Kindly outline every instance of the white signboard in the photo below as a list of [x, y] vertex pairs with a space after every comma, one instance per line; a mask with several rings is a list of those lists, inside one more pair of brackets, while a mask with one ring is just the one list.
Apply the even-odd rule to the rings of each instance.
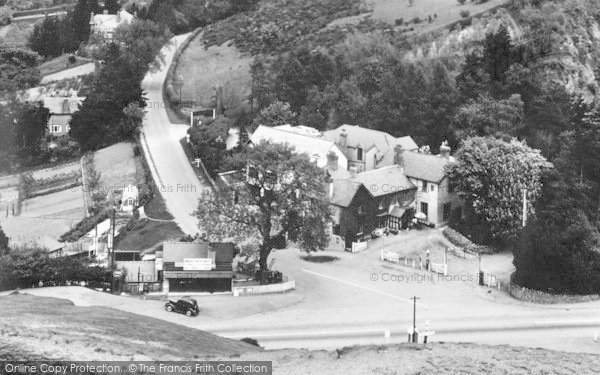
[[212, 260], [209, 258], [185, 258], [183, 261], [183, 269], [187, 271], [188, 270], [200, 270], [200, 271], [204, 270], [204, 271], [213, 269], [212, 268]]
[[162, 271], [163, 269], [163, 258], [156, 258], [155, 261], [155, 269], [158, 271]]

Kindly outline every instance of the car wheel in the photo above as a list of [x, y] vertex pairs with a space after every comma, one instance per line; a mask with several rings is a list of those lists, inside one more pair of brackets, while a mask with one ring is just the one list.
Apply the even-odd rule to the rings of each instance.
[[191, 317], [193, 314], [191, 310], [189, 310], [186, 312], [186, 316]]
[[168, 312], [172, 312], [173, 311], [173, 307], [169, 305], [166, 307], [166, 309]]

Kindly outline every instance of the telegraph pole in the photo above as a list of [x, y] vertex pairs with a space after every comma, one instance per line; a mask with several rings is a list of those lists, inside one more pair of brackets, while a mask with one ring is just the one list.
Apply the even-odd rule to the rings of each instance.
[[416, 300], [421, 298], [415, 296], [411, 298], [413, 301], [413, 325], [412, 342], [415, 343], [417, 342], [416, 329]]

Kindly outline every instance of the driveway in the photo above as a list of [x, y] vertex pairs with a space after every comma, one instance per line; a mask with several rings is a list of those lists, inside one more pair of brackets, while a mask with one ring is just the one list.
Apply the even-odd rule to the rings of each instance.
[[210, 187], [203, 178], [196, 175], [190, 163], [181, 146], [180, 141], [185, 134], [181, 127], [170, 123], [166, 110], [166, 104], [163, 100], [163, 83], [177, 47], [190, 35], [184, 33], [173, 38], [171, 44], [163, 48], [164, 64], [156, 71], [148, 73], [141, 85], [148, 99], [147, 112], [143, 124], [142, 145], [155, 182], [166, 203], [169, 212], [174, 216], [174, 220], [184, 233], [192, 235], [198, 233], [198, 220], [193, 215], [202, 192]]

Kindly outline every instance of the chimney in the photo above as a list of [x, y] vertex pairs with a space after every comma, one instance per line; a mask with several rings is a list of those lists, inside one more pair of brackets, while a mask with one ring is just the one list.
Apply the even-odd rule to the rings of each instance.
[[355, 178], [356, 178], [358, 171], [356, 166], [351, 166], [349, 169], [350, 174], [350, 178], [354, 179]]
[[343, 152], [346, 152], [347, 144], [347, 133], [345, 129], [342, 129], [339, 140], [339, 144]]
[[332, 151], [327, 154], [327, 165], [328, 169], [336, 171], [338, 166], [338, 161], [339, 157]]
[[449, 146], [447, 140], [443, 141], [440, 147], [440, 156], [446, 159], [449, 159], [450, 157], [451, 147]]
[[403, 146], [399, 144], [394, 147], [394, 164], [399, 165], [403, 170], [404, 166], [404, 151]]

